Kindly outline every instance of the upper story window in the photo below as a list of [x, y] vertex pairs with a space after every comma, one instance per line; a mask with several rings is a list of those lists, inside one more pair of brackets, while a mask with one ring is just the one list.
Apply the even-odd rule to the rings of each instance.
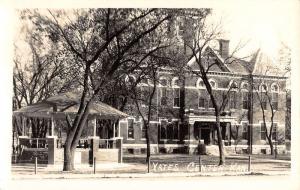
[[246, 122], [242, 122], [242, 139], [247, 140], [248, 138], [248, 123]]
[[242, 101], [242, 105], [243, 109], [248, 109], [249, 107], [249, 102], [250, 104], [249, 99], [248, 83], [242, 83], [241, 87]]
[[172, 80], [172, 87], [175, 88], [179, 88], [179, 81], [178, 77], [174, 77]]
[[209, 79], [209, 82], [212, 89], [216, 89], [217, 88], [217, 84], [215, 80], [213, 79]]
[[260, 127], [261, 131], [260, 129], [261, 136], [261, 140], [266, 140], [266, 125], [263, 123], [261, 123], [261, 129]]
[[273, 110], [277, 110], [278, 108], [278, 97], [279, 89], [278, 85], [273, 83], [271, 86], [271, 97]]
[[162, 87], [167, 87], [168, 85], [168, 80], [165, 78], [161, 78], [159, 81], [159, 85]]
[[232, 80], [229, 84], [228, 88], [231, 90], [237, 90], [238, 88], [237, 82], [233, 81]]
[[127, 134], [127, 139], [134, 139], [134, 119], [128, 119], [128, 123]]
[[174, 77], [176, 78], [173, 78], [172, 82], [173, 100], [173, 107], [177, 107], [176, 108], [180, 107], [180, 94], [179, 81], [178, 77]]
[[245, 82], [242, 82], [241, 86], [241, 90], [248, 90], [249, 88], [249, 84]]
[[166, 106], [167, 104], [167, 88], [168, 82], [166, 78], [162, 78], [158, 81], [160, 81], [159, 84], [161, 88], [160, 89], [161, 93], [160, 100], [160, 105], [162, 106]]
[[125, 82], [128, 84], [133, 84], [136, 80], [136, 78], [132, 75], [128, 75], [127, 77], [126, 75]]
[[266, 84], [261, 84], [259, 90], [260, 88], [260, 99], [261, 107], [265, 110], [267, 110], [267, 100], [268, 102], [267, 91], [268, 89]]
[[277, 123], [273, 123], [272, 136], [272, 140], [278, 141], [278, 128]]
[[262, 92], [267, 92], [268, 89], [266, 83], [265, 85], [264, 83], [260, 85], [259, 90]]
[[205, 85], [202, 79], [200, 77], [197, 81], [196, 86], [197, 88], [204, 89], [205, 87]]
[[229, 97], [230, 109], [236, 109], [237, 107], [237, 92], [238, 86], [236, 82], [234, 81], [232, 81], [230, 82], [228, 87], [230, 91], [229, 93]]

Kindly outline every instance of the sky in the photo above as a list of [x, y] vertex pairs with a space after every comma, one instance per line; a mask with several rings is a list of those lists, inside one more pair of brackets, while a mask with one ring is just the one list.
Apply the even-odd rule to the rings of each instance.
[[242, 56], [250, 51], [254, 51], [259, 48], [272, 57], [276, 56], [281, 43], [282, 42], [291, 48], [293, 45], [293, 35], [291, 35], [295, 29], [294, 19], [295, 15], [293, 11], [293, 4], [285, 3], [263, 4], [259, 4], [252, 4], [240, 5], [242, 4], [218, 7], [213, 10], [213, 18], [217, 21], [221, 19], [224, 24], [224, 28], [226, 35], [224, 36], [230, 40], [230, 49], [233, 49], [240, 40], [243, 42], [247, 42], [245, 47], [241, 51]]

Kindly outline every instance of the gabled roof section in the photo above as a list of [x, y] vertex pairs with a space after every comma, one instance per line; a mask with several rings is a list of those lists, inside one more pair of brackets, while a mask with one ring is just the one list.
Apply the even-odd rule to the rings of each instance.
[[284, 75], [284, 71], [278, 67], [276, 60], [272, 58], [265, 53], [261, 50], [258, 50], [256, 54], [256, 55], [251, 62], [252, 66], [252, 74], [255, 75], [264, 75], [273, 76], [277, 76], [279, 77]]
[[[231, 72], [228, 66], [224, 64], [224, 59], [215, 51], [212, 48], [208, 46], [207, 45], [204, 49], [205, 53], [210, 53], [213, 59], [213, 56], [217, 62], [208, 70], [211, 72]], [[196, 60], [195, 56], [192, 56], [190, 60], [188, 61], [187, 65], [193, 69], [194, 70], [199, 70], [199, 68], [196, 62]], [[199, 51], [196, 55], [198, 57], [199, 55]]]

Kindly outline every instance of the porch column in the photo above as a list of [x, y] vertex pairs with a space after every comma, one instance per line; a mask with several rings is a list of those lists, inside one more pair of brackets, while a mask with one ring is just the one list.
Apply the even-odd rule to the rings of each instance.
[[52, 114], [51, 119], [51, 132], [50, 136], [54, 136], [54, 132], [55, 124], [54, 116]]
[[113, 138], [117, 137], [115, 135], [116, 128], [114, 127], [116, 127], [116, 123], [114, 123], [113, 126]]
[[23, 116], [21, 116], [22, 122], [22, 136], [25, 136], [25, 117]]
[[188, 154], [192, 154], [196, 153], [197, 148], [198, 144], [198, 142], [195, 138], [194, 133], [194, 125], [195, 121], [189, 121], [187, 128], [188, 126], [188, 140], [184, 140], [185, 144], [184, 142], [185, 146], [184, 144], [185, 149]]
[[195, 121], [190, 121], [188, 125], [188, 130], [189, 140], [191, 141], [196, 140], [194, 134], [194, 125]]
[[93, 121], [93, 125], [94, 123], [93, 128], [93, 136], [96, 137], [97, 121], [96, 116]]
[[120, 137], [120, 124], [119, 120], [117, 124], [118, 126], [118, 137]]
[[230, 145], [230, 127], [231, 123], [229, 122], [227, 122], [226, 125], [226, 134], [228, 145]]

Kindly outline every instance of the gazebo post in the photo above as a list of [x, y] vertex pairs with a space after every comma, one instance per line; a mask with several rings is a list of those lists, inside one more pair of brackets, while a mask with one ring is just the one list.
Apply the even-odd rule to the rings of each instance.
[[54, 115], [53, 113], [51, 116], [51, 134], [47, 137], [48, 151], [48, 164], [54, 165], [56, 163], [57, 145], [57, 136], [54, 135], [55, 122]]
[[93, 131], [93, 136], [96, 137], [96, 132], [97, 124], [97, 120], [95, 116], [94, 120]]
[[95, 115], [95, 118], [93, 118], [93, 136], [88, 137], [90, 141], [91, 147], [90, 145], [91, 149], [91, 154], [89, 154], [89, 163], [92, 164], [94, 160], [94, 158], [97, 158], [97, 154], [99, 147], [100, 139], [97, 135], [96, 137], [96, 126], [97, 128], [96, 123], [97, 125], [96, 120], [97, 119]]

